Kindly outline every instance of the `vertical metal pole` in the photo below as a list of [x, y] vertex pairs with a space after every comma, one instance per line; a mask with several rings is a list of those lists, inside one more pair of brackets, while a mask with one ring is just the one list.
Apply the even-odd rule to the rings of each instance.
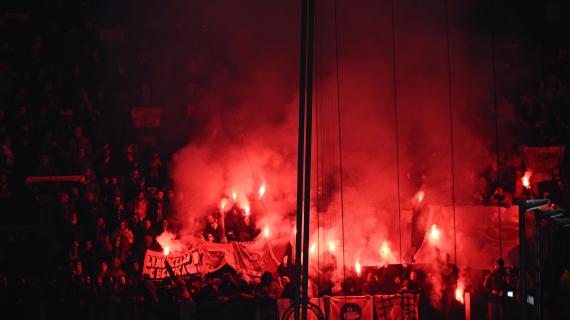
[[303, 295], [302, 304], [302, 320], [307, 319], [307, 303], [309, 295], [308, 290], [308, 277], [309, 255], [309, 235], [310, 231], [309, 227], [310, 219], [310, 184], [312, 159], [311, 155], [312, 147], [312, 104], [313, 82], [313, 65], [314, 33], [314, 0], [308, 0], [308, 14], [307, 53], [306, 106], [305, 139], [305, 167], [304, 204], [303, 239], [303, 256], [302, 285], [301, 291]]
[[296, 232], [295, 255], [295, 277], [294, 282], [295, 286], [294, 305], [294, 320], [300, 320], [300, 312], [299, 308], [301, 300], [301, 245], [303, 234], [302, 229], [303, 217], [302, 213], [303, 207], [303, 187], [304, 151], [305, 111], [306, 87], [306, 60], [307, 56], [306, 45], [307, 21], [307, 0], [301, 0], [300, 48], [299, 99], [299, 116], [298, 139], [298, 156], [297, 193]]
[[519, 235], [520, 275], [520, 294], [521, 300], [520, 309], [520, 320], [527, 320], [526, 307], [526, 301], [527, 297], [526, 290], [526, 239], [525, 220], [526, 206], [524, 202], [519, 204]]

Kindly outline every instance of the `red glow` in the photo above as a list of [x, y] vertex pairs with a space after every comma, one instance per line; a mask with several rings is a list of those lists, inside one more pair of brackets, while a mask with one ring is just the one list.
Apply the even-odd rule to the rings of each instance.
[[250, 208], [251, 207], [247, 206], [243, 209], [245, 210], [245, 215], [248, 216], [250, 215]]
[[389, 260], [389, 259], [391, 256], [392, 255], [391, 250], [387, 242], [385, 241], [384, 240], [379, 250], [379, 253], [383, 260], [385, 261]]
[[163, 254], [166, 256], [168, 256], [170, 252], [170, 248], [169, 247], [165, 247], [163, 250]]
[[331, 253], [335, 251], [336, 249], [336, 243], [335, 245], [334, 241], [330, 240], [328, 242], [328, 249]]
[[422, 190], [418, 191], [417, 195], [416, 198], [417, 196], [417, 201], [421, 204], [424, 199], [425, 195], [424, 191], [420, 191]]
[[226, 198], [222, 198], [220, 202], [220, 210], [223, 211], [225, 210], [227, 203], [228, 202]]
[[260, 187], [259, 190], [259, 197], [262, 198], [263, 198], [264, 195], [266, 191], [266, 187], [264, 182]]
[[455, 291], [455, 299], [462, 304], [464, 304], [464, 284], [462, 280], [459, 280], [457, 284], [457, 287]]
[[441, 236], [441, 232], [438, 228], [437, 225], [433, 224], [430, 229], [429, 236], [430, 243], [434, 244], [435, 243], [439, 240]]
[[355, 270], [359, 277], [361, 274], [361, 266], [359, 261], [357, 260], [355, 263]]
[[267, 239], [270, 235], [270, 230], [268, 226], [266, 226], [263, 231], [265, 239], [266, 237]]
[[524, 175], [525, 176], [521, 177], [522, 184], [525, 188], [530, 189], [531, 185], [530, 184], [530, 179], [533, 173], [532, 170], [528, 169], [529, 170], [526, 170]]
[[309, 255], [314, 255], [316, 251], [316, 243], [313, 243], [310, 247], [309, 253], [311, 254]]
[[237, 194], [234, 190], [234, 192], [232, 192], [232, 198], [235, 202], [237, 199]]

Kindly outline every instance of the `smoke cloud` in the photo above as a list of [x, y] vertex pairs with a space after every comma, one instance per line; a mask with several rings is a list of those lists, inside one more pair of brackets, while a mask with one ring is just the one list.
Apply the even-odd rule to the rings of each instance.
[[[393, 31], [390, 1], [338, 2], [338, 61], [336, 57], [335, 28], [332, 3], [317, 3], [315, 110], [311, 242], [316, 243], [314, 260], [324, 264], [334, 256], [340, 269], [343, 263], [350, 269], [357, 260], [362, 266], [409, 261], [412, 210], [418, 206], [417, 191], [425, 192], [424, 205], [451, 206], [452, 180], [454, 175], [457, 205], [468, 204], [474, 191], [480, 187], [479, 174], [494, 160], [495, 138], [491, 44], [488, 18], [479, 14], [477, 2], [450, 8], [450, 61], [447, 57], [445, 10], [443, 3], [396, 1]], [[175, 219], [182, 237], [197, 235], [207, 215], [218, 211], [224, 198], [230, 205], [235, 201], [242, 208], [249, 206], [258, 227], [267, 231], [274, 239], [293, 239], [296, 194], [299, 8], [295, 2], [250, 1], [245, 3], [209, 1], [190, 5], [174, 19], [179, 29], [188, 28], [188, 40], [180, 44], [182, 52], [163, 60], [165, 66], [177, 65], [187, 71], [177, 100], [184, 114], [173, 122], [173, 128], [190, 127], [180, 131], [188, 141], [174, 156], [171, 171], [177, 198]], [[439, 219], [438, 226], [444, 234], [452, 233], [452, 219]], [[505, 105], [502, 109], [501, 122], [505, 127], [515, 120]], [[451, 133], [453, 138], [455, 172], [451, 171]], [[507, 87], [513, 81], [503, 76], [501, 85]], [[392, 40], [395, 35], [396, 56], [392, 55]], [[262, 185], [267, 187], [262, 199], [258, 193]], [[448, 80], [448, 68], [451, 68], [451, 95]], [[448, 242], [445, 247], [450, 254], [453, 246]], [[449, 112], [449, 97], [452, 104], [452, 118]], [[461, 252], [464, 256], [477, 253]]]

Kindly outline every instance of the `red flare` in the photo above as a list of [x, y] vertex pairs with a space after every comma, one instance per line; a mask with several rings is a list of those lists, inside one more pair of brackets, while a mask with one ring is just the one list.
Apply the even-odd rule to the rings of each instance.
[[523, 177], [521, 177], [522, 184], [525, 188], [530, 189], [531, 185], [530, 184], [530, 179], [533, 174], [532, 170], [528, 169], [529, 170], [526, 170]]
[[264, 237], [267, 238], [268, 238], [270, 234], [270, 230], [269, 227], [266, 226], [263, 231], [264, 233]]
[[424, 199], [425, 195], [424, 191], [420, 191], [422, 190], [418, 191], [417, 195], [417, 199], [418, 203], [422, 203], [422, 202]]
[[440, 239], [441, 235], [441, 231], [437, 228], [437, 225], [433, 224], [430, 229], [429, 234], [429, 239], [432, 244], [436, 242]]
[[455, 291], [455, 299], [462, 304], [464, 304], [464, 285], [463, 281], [459, 280], [457, 284], [457, 287]]
[[361, 274], [361, 266], [359, 261], [357, 260], [355, 263], [355, 270], [359, 277]]
[[259, 197], [262, 198], [263, 198], [264, 195], [266, 191], [266, 187], [264, 182], [260, 187], [259, 190]]

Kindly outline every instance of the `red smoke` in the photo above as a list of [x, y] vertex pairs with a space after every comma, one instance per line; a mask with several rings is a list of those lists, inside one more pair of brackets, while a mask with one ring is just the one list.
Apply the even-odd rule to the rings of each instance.
[[[426, 211], [422, 217], [428, 242], [448, 253], [453, 252], [453, 219], [446, 215], [451, 205], [451, 178], [454, 173], [458, 206], [469, 203], [473, 192], [479, 187], [478, 174], [491, 162], [495, 137], [492, 108], [492, 63], [488, 48], [489, 35], [456, 23], [467, 7], [452, 9], [451, 29], [453, 122], [455, 173], [450, 170], [451, 159], [445, 26], [440, 4], [424, 3], [417, 8], [406, 2], [397, 2], [396, 17], [397, 76], [394, 84], [393, 70], [391, 15], [384, 2], [366, 1], [357, 6], [339, 1], [339, 61], [335, 59], [335, 40], [331, 3], [324, 3], [318, 9], [317, 21], [315, 115], [311, 207], [311, 254], [315, 259], [326, 252], [345, 265], [376, 265], [409, 260], [412, 211], [420, 202]], [[235, 2], [221, 7], [208, 3], [191, 3], [188, 12], [196, 12], [198, 28], [192, 34], [198, 53], [188, 55], [184, 64], [199, 94], [192, 95], [194, 112], [190, 116], [194, 134], [187, 137], [189, 142], [176, 153], [170, 170], [177, 195], [177, 222], [182, 226], [180, 237], [199, 234], [205, 216], [219, 210], [227, 210], [235, 203], [246, 210], [262, 231], [261, 237], [273, 239], [293, 239], [296, 194], [297, 124], [298, 9], [296, 3], [255, 1], [246, 8]], [[457, 234], [464, 244], [458, 250], [464, 261], [477, 254], [467, 235]], [[398, 141], [395, 136], [394, 85], [398, 103]], [[502, 115], [501, 120], [504, 126], [515, 119]], [[428, 228], [437, 224], [438, 237]], [[448, 210], [430, 209], [431, 204]], [[340, 176], [343, 180], [341, 207]], [[507, 104], [500, 109], [510, 114]], [[337, 92], [337, 62], [339, 87]], [[403, 235], [400, 247], [400, 229]]]

